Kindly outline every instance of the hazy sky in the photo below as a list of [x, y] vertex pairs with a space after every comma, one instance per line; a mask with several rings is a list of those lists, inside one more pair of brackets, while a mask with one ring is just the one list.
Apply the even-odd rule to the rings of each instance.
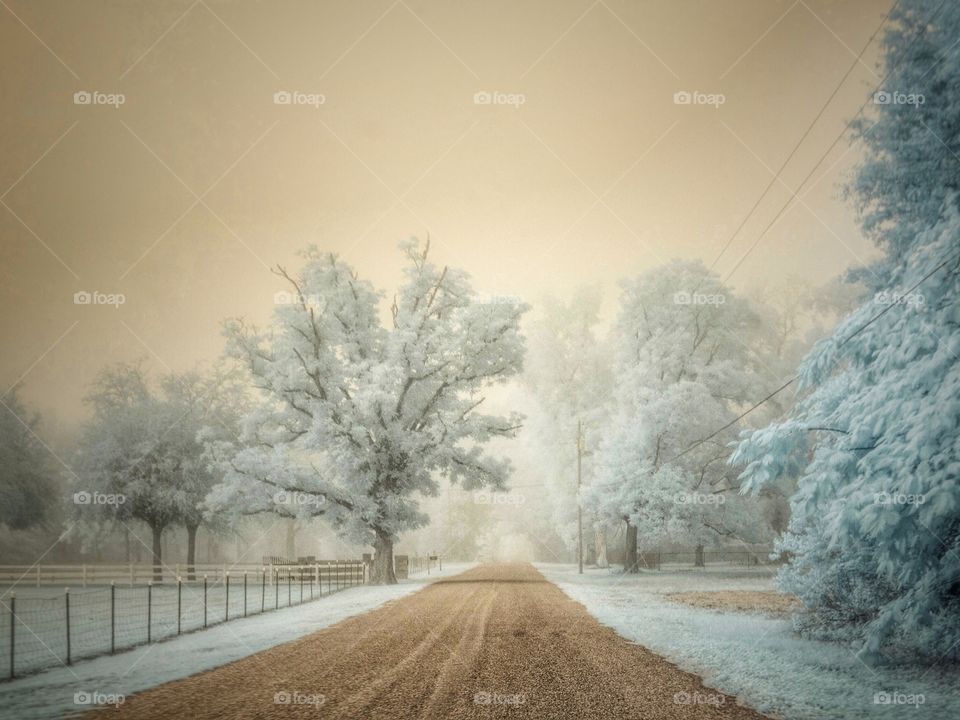
[[[297, 250], [310, 242], [340, 253], [378, 286], [392, 288], [399, 279], [398, 239], [430, 233], [436, 260], [468, 268], [481, 291], [536, 298], [546, 292], [561, 294], [579, 283], [603, 283], [613, 304], [617, 280], [677, 256], [702, 258], [710, 264], [882, 20], [887, 0], [565, 0], [456, 2], [451, 0], [270, 2], [205, 0], [169, 2], [3, 0], [0, 10], [2, 162], [0, 166], [1, 391], [22, 379], [24, 397], [34, 408], [61, 421], [78, 417], [88, 382], [104, 364], [146, 356], [154, 369], [184, 369], [221, 352], [220, 321], [235, 314], [266, 321], [280, 283], [267, 269], [278, 262], [295, 269]], [[737, 287], [797, 274], [821, 282], [872, 254], [837, 186], [856, 161], [857, 149], [843, 140], [828, 158], [804, 201], [788, 212], [729, 279]], [[763, 205], [715, 267], [727, 276], [878, 81], [876, 42], [852, 74]], [[77, 291], [125, 294], [122, 307], [73, 304]], [[721, 106], [676, 104], [674, 94], [685, 91], [724, 95]], [[76, 92], [119, 94], [123, 105], [75, 103]], [[298, 92], [307, 104], [276, 104], [276, 92]], [[482, 91], [514, 104], [474, 102]]]

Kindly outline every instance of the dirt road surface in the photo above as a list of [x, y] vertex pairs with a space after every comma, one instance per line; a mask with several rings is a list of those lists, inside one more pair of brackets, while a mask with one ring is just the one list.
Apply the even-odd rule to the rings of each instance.
[[150, 720], [252, 718], [437, 719], [524, 718], [640, 719], [731, 718], [760, 720], [763, 716], [736, 704], [735, 699], [703, 686], [697, 676], [683, 672], [659, 656], [625, 640], [603, 626], [528, 564], [484, 565], [432, 584], [420, 592], [310, 635], [219, 668], [137, 694], [119, 707], [84, 714], [84, 719], [100, 718]]

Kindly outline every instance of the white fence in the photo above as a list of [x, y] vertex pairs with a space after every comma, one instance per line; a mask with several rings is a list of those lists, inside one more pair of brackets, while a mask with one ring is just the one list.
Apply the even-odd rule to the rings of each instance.
[[207, 576], [211, 582], [223, 581], [228, 574], [238, 576], [246, 572], [252, 574], [266, 572], [269, 580], [278, 573], [316, 573], [334, 577], [352, 572], [349, 568], [356, 565], [358, 561], [346, 561], [323, 560], [312, 563], [299, 565], [291, 564], [193, 564], [156, 565], [146, 564], [78, 564], [22, 566], [0, 565], [0, 587], [11, 585], [40, 587], [48, 585], [84, 588], [93, 585], [134, 585], [176, 583], [178, 579], [191, 580]]
[[[16, 585], [0, 595], [0, 678], [8, 678], [37, 670], [153, 642], [234, 619], [307, 602], [367, 581], [367, 565], [361, 561], [321, 561], [308, 564], [261, 565], [251, 566], [205, 565], [169, 567], [134, 565], [48, 565], [33, 567], [0, 567], [6, 585]], [[13, 590], [24, 587], [21, 598]], [[50, 588], [38, 593], [36, 587]]]

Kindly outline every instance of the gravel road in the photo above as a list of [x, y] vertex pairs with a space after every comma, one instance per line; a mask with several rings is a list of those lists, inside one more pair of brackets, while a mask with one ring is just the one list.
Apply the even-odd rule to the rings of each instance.
[[83, 717], [155, 719], [302, 718], [398, 719], [423, 718], [635, 718], [649, 720], [688, 718], [738, 718], [759, 720], [763, 716], [736, 704], [735, 699], [703, 686], [698, 677], [682, 671], [659, 656], [626, 641], [599, 623], [528, 564], [484, 565], [436, 582], [419, 592], [316, 633], [216, 669], [136, 694], [119, 707], [93, 711]]

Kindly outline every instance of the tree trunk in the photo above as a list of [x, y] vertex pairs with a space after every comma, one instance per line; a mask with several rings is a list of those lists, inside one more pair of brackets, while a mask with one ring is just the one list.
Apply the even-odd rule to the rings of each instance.
[[187, 525], [187, 532], [188, 536], [187, 541], [187, 568], [188, 574], [187, 579], [191, 581], [195, 580], [196, 541], [197, 539], [198, 525]]
[[594, 527], [594, 535], [596, 555], [596, 566], [599, 568], [607, 568], [609, 565], [607, 557], [607, 552], [605, 530], [602, 524], [598, 523]]
[[695, 567], [705, 567], [704, 554], [704, 548], [703, 544], [698, 544], [695, 548]]
[[374, 555], [370, 580], [371, 584], [398, 584], [394, 569], [393, 552], [393, 537], [377, 529], [374, 545]]
[[624, 568], [626, 573], [638, 573], [638, 556], [637, 552], [638, 540], [638, 531], [637, 527], [630, 524], [629, 520], [626, 520], [625, 547]]
[[163, 526], [152, 526], [152, 552], [153, 578], [155, 582], [162, 582], [162, 538]]

